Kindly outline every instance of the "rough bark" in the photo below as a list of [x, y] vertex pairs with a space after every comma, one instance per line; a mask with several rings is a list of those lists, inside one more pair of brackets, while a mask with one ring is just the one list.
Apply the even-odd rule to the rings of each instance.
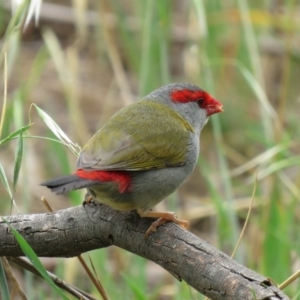
[[[114, 245], [153, 261], [160, 265], [172, 274], [179, 280], [184, 280], [195, 289], [213, 299], [289, 299], [266, 278], [246, 268], [211, 246], [191, 233], [182, 229], [175, 224], [169, 223], [162, 226], [145, 241], [144, 234], [149, 225], [154, 220], [139, 217], [135, 214], [128, 212], [121, 212], [115, 211], [103, 205], [91, 205], [79, 206], [51, 213], [8, 216], [4, 218], [27, 240], [38, 256], [59, 257], [69, 257], [76, 256], [84, 252]], [[0, 224], [0, 256], [22, 256], [23, 254], [8, 226], [1, 219]]]

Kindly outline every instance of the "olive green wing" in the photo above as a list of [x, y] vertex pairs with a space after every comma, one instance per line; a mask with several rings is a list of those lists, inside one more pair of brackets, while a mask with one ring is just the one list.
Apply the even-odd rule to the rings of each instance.
[[145, 170], [153, 168], [163, 168], [167, 166], [175, 166], [183, 164], [185, 161], [186, 149], [190, 133], [194, 131], [190, 124], [172, 109], [159, 103], [145, 100], [143, 100], [125, 108], [111, 118], [91, 139], [83, 149], [78, 160], [77, 167], [84, 169], [109, 170]]

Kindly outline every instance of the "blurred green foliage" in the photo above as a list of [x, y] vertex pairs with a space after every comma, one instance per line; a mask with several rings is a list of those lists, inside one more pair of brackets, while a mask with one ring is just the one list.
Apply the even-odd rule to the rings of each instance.
[[[45, 193], [54, 209], [80, 204], [83, 198], [82, 192], [75, 192], [63, 197], [52, 195], [37, 185], [48, 178], [71, 172], [75, 167], [75, 157], [61, 144], [53, 141], [56, 137], [49, 131], [30, 104], [35, 103], [57, 123], [73, 141], [81, 145], [118, 109], [154, 89], [170, 82], [183, 81], [194, 83], [208, 91], [224, 104], [225, 113], [213, 117], [201, 135], [201, 152], [197, 170], [177, 195], [164, 202], [180, 215], [190, 219], [193, 231], [226, 253], [231, 254], [246, 217], [256, 174], [258, 179], [253, 211], [242, 243], [235, 258], [245, 265], [280, 283], [295, 271], [299, 263], [299, 225], [300, 173], [299, 169], [300, 59], [300, 7], [298, 1], [200, 1], [103, 0], [99, 1], [73, 1], [73, 7], [65, 7], [64, 14], [59, 14], [63, 1], [58, 4], [48, 2], [44, 4], [37, 28], [32, 21], [26, 29], [21, 27], [27, 2], [11, 18], [7, 18], [7, 8], [0, 8], [0, 24], [3, 45], [0, 54], [2, 82], [7, 81], [7, 94], [2, 87], [3, 96], [0, 132], [1, 194], [0, 209], [1, 215], [9, 215], [13, 198], [21, 213], [45, 211], [38, 198]], [[101, 281], [112, 299], [205, 299], [183, 283], [179, 283], [157, 266], [120, 249], [104, 249], [90, 253]], [[53, 266], [63, 279], [97, 296], [96, 291], [75, 260], [58, 260]], [[28, 295], [33, 286], [39, 295], [45, 295], [45, 285], [35, 285], [36, 279], [24, 272], [26, 284], [24, 288]], [[300, 290], [299, 282], [295, 282], [284, 291], [292, 297]], [[200, 209], [213, 206], [213, 213], [203, 217]], [[42, 297], [52, 299], [56, 293], [52, 289], [51, 296]], [[5, 282], [4, 273], [0, 272], [1, 282]], [[7, 56], [5, 72], [5, 52]]]

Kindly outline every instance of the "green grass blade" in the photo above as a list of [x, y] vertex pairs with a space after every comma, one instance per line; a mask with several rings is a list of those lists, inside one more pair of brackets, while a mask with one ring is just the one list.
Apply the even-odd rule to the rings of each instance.
[[285, 168], [292, 166], [295, 166], [300, 164], [300, 158], [298, 157], [291, 157], [286, 159], [285, 159], [275, 162], [266, 168], [260, 171], [258, 174], [259, 179], [261, 179], [270, 175]]
[[70, 82], [71, 75], [67, 66], [66, 59], [65, 55], [64, 57], [64, 52], [61, 47], [59, 43], [59, 41], [56, 35], [50, 30], [46, 30], [43, 32], [43, 36], [45, 43], [45, 44], [53, 60], [53, 62], [58, 72], [58, 74], [62, 83], [67, 86]]
[[12, 192], [7, 179], [6, 174], [0, 162], [0, 177], [3, 184], [10, 197], [11, 199], [12, 197]]
[[16, 151], [14, 168], [13, 185], [13, 192], [14, 194], [16, 190], [16, 186], [18, 181], [21, 164], [22, 160], [23, 152], [23, 138], [22, 133], [21, 131], [19, 138], [17, 147]]
[[[198, 166], [206, 182], [206, 184], [208, 188], [209, 194], [217, 209], [220, 223], [222, 229], [223, 227], [224, 231], [229, 230], [230, 224], [227, 213], [225, 207], [225, 203], [220, 194], [213, 179], [211, 177], [209, 173], [209, 167], [204, 157], [199, 157], [198, 162]], [[222, 234], [222, 231], [220, 231], [220, 234]]]
[[[227, 216], [228, 221], [231, 227], [230, 234], [226, 238], [230, 243], [230, 247], [234, 248], [239, 235], [238, 232], [238, 227], [239, 229], [236, 213], [233, 209], [233, 198], [234, 200], [233, 184], [230, 176], [229, 163], [222, 146], [223, 136], [223, 132], [221, 124], [220, 117], [217, 115], [212, 118], [211, 120], [213, 135], [216, 141], [217, 146], [216, 151], [218, 158], [220, 173], [222, 179], [224, 192], [224, 199], [228, 204], [229, 209], [225, 212]], [[215, 90], [214, 87], [213, 75], [211, 67], [207, 60], [208, 59], [203, 59], [203, 63], [205, 71], [204, 74], [204, 85], [208, 90], [213, 92]], [[241, 254], [241, 250], [239, 249], [236, 256], [236, 260], [241, 263], [243, 263], [243, 259]], [[219, 200], [219, 197], [214, 198]], [[220, 204], [219, 207], [220, 207], [224, 204]], [[225, 235], [229, 232], [224, 232]]]
[[7, 54], [5, 51], [4, 64], [4, 83], [3, 96], [3, 100], [1, 116], [0, 123], [0, 139], [2, 135], [3, 126], [5, 122], [6, 111], [7, 107], [7, 76], [8, 78], [7, 71]]
[[142, 48], [140, 68], [139, 92], [140, 95], [145, 95], [147, 89], [149, 77], [149, 70], [151, 62], [150, 55], [151, 57], [151, 40], [152, 22], [154, 11], [154, 1], [150, 0], [146, 0], [144, 4], [145, 6], [145, 14], [144, 18], [142, 38], [143, 38], [142, 43]]
[[37, 105], [33, 104], [33, 105], [36, 109], [39, 115], [45, 124], [58, 139], [76, 156], [77, 156], [79, 155], [80, 149], [79, 145], [73, 143], [63, 131], [51, 117], [45, 112], [40, 108]]
[[11, 36], [13, 35], [16, 30], [18, 32], [15, 34], [19, 34], [17, 29], [16, 28], [20, 29], [21, 28], [25, 13], [27, 9], [30, 2], [29, 0], [25, 0], [27, 1], [22, 1], [22, 4], [18, 6], [18, 8], [11, 19], [6, 29], [4, 37], [2, 39], [4, 42], [1, 48], [0, 57], [0, 65], [4, 59], [4, 55], [7, 50], [9, 41]]
[[161, 84], [166, 84], [170, 83], [169, 57], [170, 50], [169, 47], [170, 36], [171, 22], [171, 18], [172, 14], [170, 10], [170, 3], [167, 1], [159, 1], [156, 3], [157, 7], [158, 17], [160, 21], [159, 24], [159, 29], [157, 33], [157, 40], [159, 48], [158, 50], [159, 54], [159, 65], [161, 76]]
[[8, 225], [17, 241], [20, 247], [24, 253], [38, 271], [42, 276], [45, 280], [53, 289], [62, 299], [67, 300], [69, 299], [54, 283], [53, 281], [48, 274], [46, 269], [44, 267], [39, 259], [33, 250], [27, 242], [4, 218], [2, 218], [7, 225]]
[[[252, 72], [255, 78], [255, 82], [258, 82], [261, 88], [262, 92], [264, 88], [264, 80], [263, 75], [262, 64], [259, 53], [257, 38], [255, 34], [254, 28], [250, 16], [250, 10], [248, 5], [248, 1], [244, 0], [237, 1], [241, 17], [241, 23], [243, 31], [245, 45], [248, 51], [248, 56], [252, 70]], [[265, 109], [264, 104], [268, 103], [267, 96], [265, 100], [261, 97], [260, 99], [265, 101], [261, 102], [259, 108], [261, 117], [261, 121], [263, 128], [265, 137], [268, 142], [272, 143], [274, 138], [274, 132], [270, 116], [264, 113]]]
[[9, 37], [7, 41], [8, 46], [7, 47], [7, 61], [8, 79], [13, 72], [13, 69], [20, 54], [21, 35], [19, 31], [14, 31]]
[[133, 298], [139, 300], [145, 300], [149, 298], [145, 295], [145, 292], [143, 288], [136, 282], [134, 278], [131, 278], [123, 273], [122, 276], [125, 280], [129, 286], [131, 290], [135, 297]]
[[43, 46], [36, 54], [30, 71], [28, 75], [28, 79], [27, 80], [23, 85], [20, 92], [22, 93], [22, 99], [26, 99], [30, 97], [30, 93], [36, 88], [37, 88], [38, 83], [40, 80], [46, 64], [48, 61], [49, 54], [45, 46]]
[[[269, 102], [266, 94], [262, 87], [257, 80], [250, 71], [243, 66], [239, 63], [236, 63], [236, 65], [245, 79], [256, 95], [263, 110], [263, 112], [266, 112], [269, 117], [272, 118], [276, 118], [277, 115], [274, 109], [270, 104]], [[273, 132], [269, 132], [270, 134]]]
[[198, 27], [199, 29], [199, 33], [201, 37], [207, 36], [208, 32], [207, 25], [207, 21], [205, 9], [204, 5], [204, 1], [200, 1], [194, 0], [193, 3], [194, 3], [196, 18], [197, 16], [197, 21], [199, 25]]
[[25, 126], [17, 130], [2, 140], [0, 141], [0, 145], [15, 138], [21, 134], [23, 134], [23, 132], [29, 129], [32, 125], [32, 123], [30, 124]]
[[[139, 68], [139, 56], [135, 54], [140, 51], [138, 41], [135, 35], [132, 34], [132, 24], [127, 24], [131, 22], [127, 20], [128, 16], [125, 6], [120, 5], [119, 0], [112, 0], [111, 3], [113, 7], [114, 10], [118, 16], [118, 24], [119, 30], [118, 34], [122, 40], [122, 44], [125, 49], [124, 54], [127, 58], [129, 64], [132, 70], [137, 73]], [[137, 9], [136, 5], [134, 9]], [[102, 42], [100, 39], [100, 43]]]
[[281, 152], [282, 152], [287, 149], [289, 145], [287, 144], [280, 144], [273, 147], [272, 147], [248, 161], [244, 164], [231, 171], [231, 175], [233, 176], [237, 176], [247, 172], [248, 171], [255, 168], [256, 167], [261, 164], [268, 162], [272, 159], [274, 158], [274, 156]]
[[11, 299], [9, 294], [9, 290], [6, 278], [5, 272], [3, 266], [1, 258], [0, 261], [0, 284], [1, 290], [0, 288], [1, 294], [0, 292], [1, 298], [1, 299], [5, 300], [9, 300]]
[[[282, 190], [280, 187], [278, 178], [274, 177], [272, 191], [270, 197], [270, 205], [268, 211], [268, 215], [266, 219], [266, 223], [264, 224], [265, 238], [263, 246], [263, 254], [264, 256], [262, 264], [264, 268], [263, 273], [273, 279], [277, 282], [283, 282], [289, 275], [291, 271], [291, 243], [288, 237], [292, 222], [290, 208], [285, 208], [281, 202], [282, 194]], [[292, 212], [294, 212], [293, 208]]]

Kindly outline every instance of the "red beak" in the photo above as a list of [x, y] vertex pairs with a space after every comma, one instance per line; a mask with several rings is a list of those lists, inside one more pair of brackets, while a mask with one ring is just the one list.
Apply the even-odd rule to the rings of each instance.
[[220, 102], [215, 99], [211, 97], [210, 98], [205, 108], [206, 110], [207, 116], [209, 116], [218, 113], [223, 112], [223, 106]]

